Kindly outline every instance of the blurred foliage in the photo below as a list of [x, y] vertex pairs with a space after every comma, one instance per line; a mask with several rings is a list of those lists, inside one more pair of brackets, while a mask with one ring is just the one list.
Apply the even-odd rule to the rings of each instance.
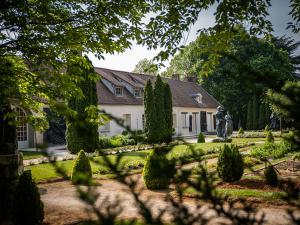
[[[278, 48], [266, 38], [259, 38], [251, 36], [241, 27], [237, 27], [237, 31], [228, 38], [228, 43], [223, 47], [224, 43], [220, 43], [223, 37], [219, 37], [221, 40], [216, 40], [215, 34], [200, 33], [200, 36], [193, 42], [188, 45], [170, 61], [170, 66], [164, 76], [170, 76], [173, 74], [181, 74], [181, 76], [190, 76], [197, 75], [199, 79], [200, 84], [222, 104], [232, 114], [235, 127], [243, 126], [246, 127], [246, 121], [247, 103], [252, 96], [256, 95], [260, 102], [263, 101], [263, 95], [268, 88], [280, 88], [283, 84], [285, 80], [293, 79], [292, 75], [295, 70], [291, 63], [288, 52], [283, 48]], [[253, 113], [254, 109], [251, 107], [249, 112]], [[210, 58], [215, 57], [215, 59]]]
[[156, 64], [151, 60], [148, 60], [147, 58], [143, 58], [145, 59], [140, 60], [136, 65], [133, 71], [131, 72], [143, 74], [158, 75], [158, 68]]

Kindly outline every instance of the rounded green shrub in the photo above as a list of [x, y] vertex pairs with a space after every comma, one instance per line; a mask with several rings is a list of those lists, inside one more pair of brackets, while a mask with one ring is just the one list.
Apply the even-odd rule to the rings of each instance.
[[276, 172], [273, 166], [271, 165], [269, 165], [266, 169], [264, 174], [265, 176], [266, 183], [273, 186], [277, 186], [278, 182], [278, 177]]
[[243, 159], [236, 145], [227, 145], [225, 144], [223, 148], [221, 150], [218, 158], [217, 167], [217, 171], [219, 176], [222, 180], [227, 182], [231, 182], [239, 180], [242, 176], [243, 174], [244, 166]]
[[31, 171], [27, 170], [20, 176], [18, 184], [15, 191], [14, 198], [14, 219], [15, 224], [20, 225], [38, 225], [43, 224], [44, 214], [42, 201], [40, 199], [40, 195], [37, 186], [32, 178]]
[[242, 127], [240, 127], [238, 131], [239, 136], [240, 135], [243, 135], [244, 133], [244, 131]]
[[143, 176], [144, 182], [147, 188], [150, 189], [163, 189], [167, 188], [170, 183], [175, 171], [175, 167], [173, 162], [168, 160], [166, 156], [166, 152], [161, 148], [157, 149], [154, 149], [148, 156], [145, 164], [143, 170]]
[[198, 143], [205, 143], [205, 137], [203, 133], [201, 131], [198, 136], [197, 144]]
[[92, 177], [92, 172], [89, 160], [85, 154], [86, 153], [82, 150], [79, 151], [81, 152], [79, 152], [73, 167], [72, 173], [71, 180], [73, 184], [88, 184], [90, 181]]
[[101, 149], [109, 148], [113, 146], [111, 146], [110, 137], [106, 136], [99, 136], [99, 140], [98, 147]]
[[274, 139], [273, 135], [271, 131], [268, 131], [267, 134], [266, 138], [266, 142], [273, 143], [274, 143]]

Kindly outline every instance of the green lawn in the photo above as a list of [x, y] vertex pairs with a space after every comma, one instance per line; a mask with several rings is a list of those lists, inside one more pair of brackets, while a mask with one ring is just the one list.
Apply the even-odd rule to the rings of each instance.
[[[60, 177], [60, 175], [56, 173], [55, 169], [51, 163], [44, 163], [46, 164], [33, 165], [24, 167], [27, 170], [31, 170], [34, 178], [38, 181], [51, 179]], [[148, 154], [151, 150], [143, 150], [134, 152], [124, 153], [120, 164], [122, 168], [126, 168], [130, 167], [133, 168], [139, 165], [143, 165]], [[212, 154], [217, 152], [220, 147], [224, 145], [224, 143], [200, 143], [196, 144], [191, 144], [194, 148], [195, 151], [204, 155], [209, 153], [213, 155], [218, 156], [216, 154]], [[192, 152], [187, 145], [183, 144], [174, 147], [168, 155], [168, 158], [180, 158], [188, 159]], [[109, 173], [108, 169], [103, 165], [103, 155], [98, 157], [94, 157], [93, 160], [97, 162], [91, 162], [92, 170], [94, 174], [104, 174]], [[66, 161], [61, 161], [57, 162], [57, 166], [64, 169], [67, 175], [70, 176], [74, 162], [74, 160], [68, 160]], [[241, 145], [246, 144], [248, 140], [246, 142], [245, 138], [234, 138], [234, 143]], [[113, 162], [115, 162], [117, 158], [117, 155], [111, 155], [107, 157]]]
[[[50, 163], [44, 163], [46, 164], [42, 164], [27, 166], [24, 168], [27, 170], [31, 170], [32, 174], [36, 181], [46, 180], [61, 177], [61, 175], [57, 173], [56, 172], [54, 166]], [[121, 165], [124, 167], [141, 163], [144, 163], [145, 159], [147, 156], [149, 152], [149, 150], [145, 151], [141, 151], [135, 152], [125, 153], [121, 160]], [[108, 170], [104, 165], [103, 167], [103, 156], [98, 156], [100, 157], [94, 157], [91, 161], [92, 172], [95, 174], [99, 174], [99, 171], [103, 171]], [[69, 177], [71, 174], [72, 169], [74, 162], [74, 160], [68, 160], [66, 161], [60, 161], [56, 163], [57, 166], [65, 171], [65, 172]], [[110, 159], [113, 163], [117, 159], [117, 155], [112, 155], [107, 157]]]
[[[283, 198], [287, 196], [288, 195], [284, 192], [275, 192], [259, 190], [251, 189], [225, 189], [217, 188], [217, 193], [222, 195], [227, 196], [234, 199], [244, 197], [244, 198], [248, 197], [252, 197], [259, 198], [266, 200], [278, 200]], [[198, 192], [194, 189], [193, 188], [189, 188], [185, 190], [184, 195], [188, 196], [189, 197], [196, 197], [198, 196]]]
[[21, 151], [23, 155], [23, 159], [26, 160], [40, 158], [45, 156], [46, 155], [42, 152], [30, 151]]

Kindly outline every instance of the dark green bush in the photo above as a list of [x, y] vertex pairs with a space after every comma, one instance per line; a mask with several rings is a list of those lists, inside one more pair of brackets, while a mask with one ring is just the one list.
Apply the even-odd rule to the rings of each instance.
[[20, 176], [18, 184], [15, 191], [14, 200], [14, 217], [15, 221], [14, 221], [16, 225], [39, 225], [43, 223], [44, 216], [43, 205], [42, 201], [40, 199], [40, 195], [37, 186], [32, 178], [31, 171], [27, 170]]
[[80, 121], [75, 122], [71, 122], [67, 121], [66, 124], [67, 128], [66, 133], [67, 148], [71, 153], [76, 154], [82, 149], [87, 152], [94, 152], [98, 147], [98, 133], [97, 126], [95, 126], [89, 123]]
[[273, 166], [271, 165], [269, 165], [266, 169], [264, 173], [265, 177], [266, 183], [273, 186], [277, 186], [278, 182], [278, 177], [276, 172]]
[[274, 139], [273, 135], [271, 131], [268, 131], [266, 137], [266, 141], [270, 143], [274, 143]]
[[197, 143], [205, 143], [205, 137], [203, 133], [201, 131], [198, 136]]
[[173, 162], [168, 160], [166, 157], [166, 154], [165, 149], [161, 148], [153, 150], [152, 151], [148, 156], [145, 165], [144, 164], [143, 175], [144, 183], [148, 189], [164, 189], [168, 187], [174, 174], [175, 167]]
[[100, 149], [103, 149], [113, 147], [111, 146], [110, 137], [106, 136], [99, 136], [99, 143], [98, 145]]
[[73, 167], [72, 173], [71, 180], [73, 184], [88, 184], [90, 181], [92, 177], [92, 172], [89, 160], [85, 154], [83, 150], [79, 150], [81, 151], [79, 152]]
[[230, 182], [239, 180], [242, 177], [244, 168], [243, 159], [236, 145], [227, 145], [225, 144], [223, 148], [221, 150], [218, 158], [217, 167], [217, 171], [219, 175], [219, 176], [223, 181]]

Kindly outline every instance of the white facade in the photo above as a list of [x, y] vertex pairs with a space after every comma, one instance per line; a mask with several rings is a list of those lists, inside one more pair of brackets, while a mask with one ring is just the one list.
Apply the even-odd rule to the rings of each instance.
[[[201, 132], [215, 132], [214, 116], [217, 111], [215, 108], [199, 108], [177, 107], [173, 107], [173, 127], [175, 130], [175, 136], [193, 136], [198, 134]], [[144, 116], [144, 105], [101, 105], [101, 109], [114, 116], [120, 118], [124, 120], [125, 125], [129, 126], [131, 130], [143, 130]], [[115, 136], [113, 135], [121, 134], [125, 129], [117, 124], [115, 121], [111, 120], [106, 125], [99, 128], [100, 135]], [[202, 111], [202, 119], [200, 117]]]

